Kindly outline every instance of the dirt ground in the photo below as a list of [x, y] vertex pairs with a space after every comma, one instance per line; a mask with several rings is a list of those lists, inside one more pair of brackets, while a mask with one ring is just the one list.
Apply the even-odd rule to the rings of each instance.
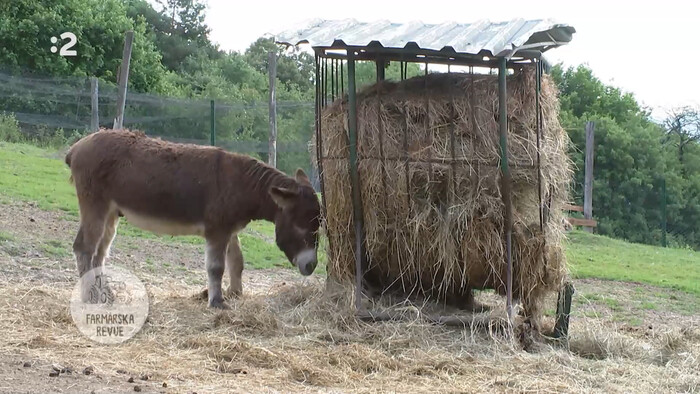
[[[317, 274], [305, 279], [292, 270], [244, 270], [244, 297], [231, 303], [231, 311], [211, 311], [195, 295], [204, 287], [203, 246], [176, 244], [159, 240], [118, 236], [109, 262], [132, 271], [146, 284], [151, 302], [148, 322], [134, 338], [120, 345], [102, 345], [83, 337], [72, 321], [68, 304], [71, 291], [76, 282], [75, 261], [69, 250], [78, 225], [59, 212], [47, 212], [27, 203], [0, 205], [0, 393], [40, 393], [49, 392], [82, 393], [133, 392], [156, 393], [263, 392], [695, 392], [700, 390], [700, 308], [697, 297], [680, 292], [639, 284], [593, 280], [576, 280], [569, 345], [541, 341], [528, 351], [494, 331], [433, 326], [420, 320], [367, 324], [355, 320], [345, 293], [326, 294], [323, 277]], [[485, 292], [478, 297], [485, 302], [499, 301]], [[418, 306], [407, 304], [402, 309], [414, 313]]]

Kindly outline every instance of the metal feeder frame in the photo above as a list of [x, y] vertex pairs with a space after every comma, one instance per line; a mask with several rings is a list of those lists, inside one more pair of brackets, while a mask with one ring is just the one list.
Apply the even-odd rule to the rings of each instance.
[[[507, 154], [508, 146], [507, 90], [506, 81], [508, 69], [523, 65], [534, 64], [536, 72], [536, 93], [535, 97], [537, 138], [537, 159], [539, 198], [539, 218], [541, 231], [548, 216], [550, 202], [543, 203], [542, 180], [540, 165], [540, 142], [542, 135], [542, 117], [540, 101], [541, 77], [546, 67], [539, 51], [531, 51], [524, 47], [514, 50], [506, 56], [493, 57], [488, 53], [470, 54], [443, 50], [439, 51], [420, 48], [415, 44], [400, 48], [387, 48], [375, 41], [365, 46], [346, 45], [339, 39], [330, 46], [314, 46], [316, 94], [315, 111], [316, 154], [322, 198], [323, 218], [327, 210], [323, 167], [322, 110], [331, 102], [345, 94], [345, 84], [347, 80], [349, 157], [355, 239], [355, 305], [357, 316], [366, 321], [390, 320], [396, 316], [376, 313], [363, 308], [362, 301], [363, 278], [368, 265], [365, 243], [359, 168], [357, 122], [356, 75], [356, 61], [373, 61], [376, 66], [377, 82], [384, 80], [387, 62], [401, 62], [401, 80], [406, 79], [407, 63], [424, 63], [427, 76], [429, 63], [447, 65], [449, 74], [451, 66], [468, 66], [470, 75], [474, 76], [474, 66], [498, 70], [500, 141], [500, 167], [505, 218], [506, 276], [506, 301], [508, 317], [511, 328], [513, 319], [512, 295], [513, 268], [512, 251], [512, 226], [511, 177]], [[574, 291], [572, 283], [566, 283], [560, 292], [557, 304], [557, 318], [553, 336], [557, 338], [567, 338], [572, 295]], [[440, 317], [431, 319], [434, 323], [458, 326], [468, 326], [470, 321], [457, 318]], [[452, 165], [455, 165], [454, 134], [452, 130], [451, 141]], [[406, 141], [404, 155], [407, 172], [409, 160]], [[380, 139], [380, 154], [384, 157]], [[347, 69], [347, 77], [344, 72], [343, 62]], [[329, 234], [329, 246], [332, 241]]]

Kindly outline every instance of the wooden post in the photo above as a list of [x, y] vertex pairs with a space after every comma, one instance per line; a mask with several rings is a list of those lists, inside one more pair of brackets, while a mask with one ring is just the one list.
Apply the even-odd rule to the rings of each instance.
[[[594, 122], [588, 121], [585, 126], [586, 138], [585, 165], [584, 199], [584, 219], [592, 219], [592, 209], [593, 187], [594, 138], [594, 132], [595, 126]], [[584, 227], [584, 231], [592, 233], [593, 231], [593, 227]]]
[[91, 90], [91, 118], [90, 131], [95, 132], [99, 130], [99, 121], [98, 100], [99, 96], [98, 91], [98, 80], [95, 76], [90, 78]]
[[115, 117], [113, 128], [116, 129], [123, 129], [123, 122], [126, 99], [130, 61], [134, 32], [130, 30], [125, 33], [125, 41], [121, 66], [118, 78], [118, 85], [117, 113]]
[[277, 144], [276, 146], [277, 139], [276, 110], [276, 84], [277, 62], [277, 56], [275, 50], [268, 53], [269, 89], [269, 118], [270, 130], [269, 139], [268, 160], [268, 164], [276, 169]]

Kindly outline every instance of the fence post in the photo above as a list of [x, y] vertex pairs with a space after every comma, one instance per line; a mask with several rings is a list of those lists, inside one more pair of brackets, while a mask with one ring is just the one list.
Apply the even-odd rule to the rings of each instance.
[[114, 122], [113, 129], [119, 129], [123, 128], [123, 121], [125, 106], [128, 80], [130, 61], [134, 32], [130, 30], [126, 32], [122, 60], [118, 82], [119, 86], [118, 89], [117, 112]]
[[666, 181], [665, 176], [662, 180], [662, 238], [662, 246], [667, 248], [667, 198], [666, 185]]
[[90, 78], [91, 90], [91, 118], [90, 131], [95, 132], [99, 130], [99, 115], [98, 100], [99, 96], [98, 89], [98, 80], [95, 76]]
[[268, 164], [276, 169], [277, 144], [276, 146], [277, 138], [276, 113], [276, 84], [277, 62], [277, 56], [275, 50], [268, 53], [269, 75], [269, 123], [270, 127], [268, 155]]
[[[585, 162], [584, 202], [584, 219], [592, 219], [592, 209], [593, 187], [593, 173], [594, 151], [594, 133], [595, 125], [593, 121], [587, 122], [585, 127], [586, 139]], [[594, 228], [585, 226], [587, 227], [583, 227], [584, 231], [592, 233]]]
[[210, 145], [215, 146], [216, 146], [216, 142], [215, 117], [215, 101], [211, 99], [210, 104]]

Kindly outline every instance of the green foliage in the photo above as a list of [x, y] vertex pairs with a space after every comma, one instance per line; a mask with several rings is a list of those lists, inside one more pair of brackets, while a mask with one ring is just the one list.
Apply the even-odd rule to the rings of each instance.
[[268, 55], [270, 52], [274, 52], [278, 55], [277, 64], [277, 77], [282, 84], [288, 89], [298, 89], [302, 91], [312, 91], [314, 78], [314, 58], [307, 53], [294, 51], [290, 52], [285, 51], [270, 39], [261, 37], [252, 44], [245, 52], [246, 61], [256, 70], [263, 75], [268, 75], [269, 60]]
[[638, 242], [661, 245], [663, 237], [663, 183], [666, 182], [667, 220], [672, 244], [700, 248], [700, 238], [697, 224], [700, 219], [700, 191], [697, 173], [687, 169], [700, 169], [700, 147], [694, 141], [686, 142], [686, 155], [679, 155], [677, 145], [669, 144], [668, 132], [662, 126], [651, 121], [649, 113], [641, 109], [631, 94], [622, 92], [618, 89], [604, 84], [585, 66], [563, 70], [561, 66], [555, 66], [551, 74], [560, 89], [561, 122], [568, 132], [572, 142], [570, 154], [576, 166], [574, 196], [577, 203], [582, 205], [583, 199], [585, 137], [584, 125], [586, 121], [595, 121], [595, 147], [593, 213], [599, 224], [598, 231], [603, 234]]
[[[0, 37], [3, 37], [3, 45], [0, 49], [0, 64], [17, 73], [27, 71], [58, 76], [74, 75], [85, 76], [94, 76], [115, 81], [117, 70], [120, 64], [124, 42], [124, 33], [128, 30], [135, 30], [129, 82], [131, 87], [137, 91], [156, 91], [164, 74], [160, 55], [153, 44], [146, 36], [146, 26], [142, 19], [133, 20], [127, 17], [124, 3], [120, 0], [15, 0], [0, 3]], [[73, 48], [78, 52], [76, 57], [63, 57], [50, 51], [52, 36], [58, 37], [65, 31], [74, 33], [77, 37], [77, 43]]]
[[15, 143], [22, 142], [23, 140], [23, 136], [19, 128], [19, 124], [13, 114], [8, 114], [4, 113], [0, 113], [0, 141]]

